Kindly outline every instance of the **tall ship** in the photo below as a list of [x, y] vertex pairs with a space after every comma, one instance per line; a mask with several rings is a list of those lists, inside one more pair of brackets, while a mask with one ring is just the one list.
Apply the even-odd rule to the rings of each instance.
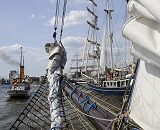
[[11, 89], [7, 91], [7, 94], [10, 96], [8, 97], [14, 98], [12, 97], [17, 98], [22, 98], [29, 97], [30, 93], [30, 90], [29, 77], [24, 75], [24, 57], [22, 52], [22, 48], [21, 46], [21, 50], [20, 63], [20, 73], [19, 78], [16, 77], [12, 79], [12, 84]]
[[91, 4], [90, 7], [87, 7], [87, 10], [90, 16], [91, 16], [90, 20], [87, 21], [87, 23], [89, 27], [87, 36], [86, 41], [84, 47], [82, 59], [83, 59], [83, 64], [84, 68], [82, 70], [82, 75], [84, 78], [88, 78], [93, 80], [94, 82], [98, 82], [99, 76], [100, 64], [99, 66], [100, 56], [100, 45], [98, 41], [98, 33], [99, 29], [98, 24], [97, 7], [97, 3], [96, 2], [91, 0]]
[[[62, 21], [60, 29], [60, 37], [57, 38], [57, 31], [58, 27], [57, 25], [60, 6], [60, 0], [57, 0], [56, 8], [54, 32], [53, 36], [54, 40], [50, 43], [45, 44], [45, 49], [48, 56], [48, 63], [46, 77], [46, 81], [42, 85], [28, 105], [13, 125], [10, 130], [20, 129], [20, 124], [23, 124], [21, 128], [27, 127], [26, 128], [59, 130], [160, 130], [160, 100], [156, 100], [160, 98], [160, 90], [159, 86], [160, 80], [160, 64], [159, 60], [160, 56], [159, 53], [160, 47], [159, 43], [160, 37], [160, 2], [156, 0], [149, 1], [145, 0], [135, 0], [125, 1], [128, 6], [128, 11], [131, 18], [126, 22], [122, 31], [123, 36], [131, 42], [132, 46], [131, 51], [134, 57], [134, 67], [132, 67], [132, 75], [125, 74], [124, 80], [129, 79], [127, 84], [120, 84], [125, 86], [125, 89], [123, 93], [117, 95], [112, 92], [114, 91], [108, 92], [108, 88], [114, 88], [119, 94], [121, 86], [115, 82], [111, 85], [111, 81], [120, 81], [119, 76], [113, 73], [118, 72], [118, 73], [126, 71], [124, 67], [121, 69], [112, 67], [114, 66], [112, 56], [112, 48], [110, 45], [110, 53], [109, 58], [111, 63], [109, 67], [111, 76], [103, 77], [102, 78], [107, 78], [106, 87], [98, 81], [101, 77], [101, 73], [99, 73], [100, 66], [106, 69], [106, 65], [103, 66], [96, 62], [95, 66], [90, 70], [82, 73], [88, 77], [92, 77], [94, 82], [89, 82], [92, 84], [81, 84], [76, 81], [64, 76], [63, 72], [67, 59], [66, 51], [61, 40], [63, 33], [64, 20], [67, 4], [67, 0], [64, 0], [64, 3], [62, 11]], [[45, 103], [49, 105], [46, 109], [47, 105], [43, 105], [43, 108], [48, 110], [46, 114], [39, 112], [37, 115], [33, 114], [34, 118], [34, 125], [25, 122], [30, 122], [29, 115], [33, 113], [31, 110], [35, 110], [39, 111], [34, 106], [42, 96]], [[107, 18], [106, 19], [110, 20], [112, 10], [108, 5], [105, 10]], [[93, 56], [90, 52], [91, 59], [94, 61], [100, 61], [100, 58], [95, 55], [93, 60]], [[95, 21], [93, 25], [89, 21], [88, 23], [94, 30], [98, 28]], [[100, 57], [106, 49], [103, 43], [102, 48], [100, 53], [96, 52]], [[95, 0], [89, 0], [95, 9], [98, 5]], [[112, 45], [112, 33], [108, 33], [109, 37], [109, 44]], [[96, 18], [97, 18], [93, 11], [88, 8], [88, 11]], [[48, 104], [47, 101], [47, 95], [44, 99], [44, 89], [48, 94]], [[88, 40], [86, 41], [97, 46], [97, 43]], [[87, 61], [89, 61], [89, 57], [85, 57]], [[31, 105], [33, 102], [33, 109], [32, 109]], [[110, 0], [106, 0], [107, 4]], [[108, 28], [110, 23], [108, 20]], [[95, 75], [94, 71], [98, 71]], [[38, 119], [41, 123], [37, 122]], [[97, 50], [97, 47], [93, 48]], [[85, 69], [88, 69], [87, 65]]]
[[83, 68], [82, 63], [82, 58], [80, 58], [80, 56], [77, 51], [75, 55], [74, 56], [74, 57], [71, 61], [70, 67], [68, 73], [68, 77], [71, 78], [76, 79], [80, 79], [81, 77], [81, 72]]
[[[101, 30], [97, 27], [98, 25], [98, 16], [96, 15], [97, 11], [97, 6], [96, 1], [91, 1], [92, 9], [91, 9], [87, 7], [87, 9], [92, 18], [92, 23], [88, 21], [87, 22], [89, 25], [89, 29], [86, 43], [85, 44], [83, 56], [83, 62], [85, 70], [83, 71], [82, 72], [82, 76], [89, 77], [87, 78], [91, 79], [89, 83], [89, 88], [95, 91], [105, 91], [105, 94], [114, 95], [124, 95], [124, 93], [130, 80], [130, 78], [133, 74], [133, 65], [132, 63], [128, 64], [126, 63], [120, 66], [118, 62], [120, 62], [126, 58], [122, 55], [120, 54], [117, 56], [114, 54], [118, 52], [119, 48], [120, 50], [119, 45], [118, 45], [120, 41], [117, 41], [115, 31], [115, 27], [113, 27], [113, 19], [112, 14], [114, 11], [112, 6], [112, 2], [110, 0], [106, 0], [105, 3], [105, 7], [104, 11], [105, 17], [103, 29], [103, 33], [102, 40], [101, 44], [98, 43], [98, 31]], [[120, 48], [124, 50], [126, 49], [125, 44], [126, 40], [122, 40], [123, 42], [124, 43], [120, 43], [124, 46], [124, 48]], [[88, 65], [92, 65], [92, 69], [89, 68]], [[117, 48], [117, 52], [115, 52], [115, 47]], [[122, 56], [121, 60], [117, 59]]]

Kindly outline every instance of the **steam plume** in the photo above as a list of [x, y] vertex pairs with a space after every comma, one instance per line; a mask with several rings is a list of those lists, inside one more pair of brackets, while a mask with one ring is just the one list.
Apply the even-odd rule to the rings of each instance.
[[6, 61], [4, 62], [10, 65], [19, 66], [20, 64], [20, 63], [13, 59], [8, 55], [6, 51], [3, 50], [5, 49], [0, 49], [0, 58], [4, 61]]

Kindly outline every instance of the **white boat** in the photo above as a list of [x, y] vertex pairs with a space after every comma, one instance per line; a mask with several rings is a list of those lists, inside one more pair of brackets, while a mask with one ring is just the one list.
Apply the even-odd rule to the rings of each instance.
[[30, 81], [24, 77], [24, 56], [23, 59], [23, 64], [22, 61], [22, 46], [21, 48], [21, 52], [20, 67], [20, 78], [13, 79], [11, 89], [7, 91], [7, 93], [9, 96], [10, 97], [18, 98], [29, 97], [30, 95], [30, 85], [28, 81]]
[[29, 90], [30, 92], [30, 85], [27, 83], [19, 83], [17, 84], [11, 87], [13, 88], [9, 90], [8, 89], [7, 94], [11, 97], [29, 97], [30, 93]]

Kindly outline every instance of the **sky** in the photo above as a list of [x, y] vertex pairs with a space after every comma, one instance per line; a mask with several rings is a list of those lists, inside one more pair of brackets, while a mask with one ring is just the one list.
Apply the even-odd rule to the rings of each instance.
[[[20, 58], [20, 48], [22, 45], [25, 58], [25, 73], [30, 76], [39, 76], [45, 74], [48, 61], [48, 56], [44, 48], [45, 44], [49, 42], [50, 43], [55, 41], [52, 37], [54, 30], [53, 25], [54, 27], [55, 6], [56, 0], [0, 0], [0, 76], [7, 77], [10, 70], [18, 70], [19, 68], [17, 64]], [[86, 7], [91, 5], [91, 1], [90, 3], [89, 0], [68, 0], [65, 21], [64, 30], [62, 40], [67, 52], [67, 58], [68, 58], [65, 70], [67, 72], [71, 63], [71, 60], [77, 52], [82, 55], [82, 51], [86, 38], [88, 29], [87, 20], [90, 20], [90, 15], [86, 12]], [[119, 44], [115, 44], [116, 47], [124, 47], [123, 43], [122, 45], [121, 35], [122, 27], [125, 22], [125, 17], [126, 5], [125, 0], [114, 0], [111, 5], [114, 10], [113, 17], [113, 27], [118, 29], [115, 30], [115, 35]], [[98, 32], [99, 38], [99, 42], [101, 42], [102, 32], [105, 17], [104, 12], [105, 4], [105, 0], [97, 0], [98, 8], [97, 14], [99, 18], [98, 25], [100, 27], [100, 31]], [[59, 19], [59, 23], [60, 25], [62, 11], [60, 12]], [[63, 4], [63, 0], [61, 0], [61, 5]], [[62, 5], [59, 9], [62, 10]], [[60, 27], [57, 28], [60, 29]]]

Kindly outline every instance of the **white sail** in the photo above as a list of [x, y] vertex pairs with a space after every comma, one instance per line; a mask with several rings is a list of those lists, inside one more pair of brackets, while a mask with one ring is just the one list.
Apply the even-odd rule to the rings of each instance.
[[156, 19], [160, 21], [160, 0], [135, 0], [138, 1], [140, 4], [141, 2], [141, 5], [149, 11]]
[[144, 17], [144, 16], [150, 19], [157, 20], [155, 16], [152, 15], [148, 9], [144, 7], [141, 3], [136, 0], [131, 0], [128, 5], [128, 10], [130, 15], [133, 16], [140, 16]]
[[160, 89], [159, 85], [160, 83], [160, 69], [153, 65], [145, 62], [144, 61], [140, 61], [140, 63], [137, 77], [136, 78], [135, 89], [134, 89], [132, 97], [133, 97], [131, 102], [130, 111], [131, 111], [130, 116], [133, 120], [145, 130], [160, 130]]
[[[159, 43], [160, 35], [159, 30], [160, 32], [160, 23], [143, 17], [134, 17], [127, 23], [123, 31], [123, 33], [127, 39], [131, 40], [134, 44], [133, 43], [133, 48], [137, 48], [140, 50], [136, 50], [140, 53], [143, 54], [144, 57], [142, 59], [144, 60], [145, 58], [146, 62], [151, 63], [159, 67], [160, 67], [160, 48]], [[138, 56], [139, 57], [137, 53], [136, 56]]]
[[111, 17], [111, 12], [112, 14], [113, 10], [109, 9], [109, 1], [106, 1], [106, 8], [105, 12], [106, 14], [105, 18], [106, 16], [105, 20], [106, 19], [104, 27], [103, 36], [101, 47], [100, 59], [100, 63], [101, 71], [103, 74], [105, 71], [106, 65], [109, 68], [113, 68], [113, 61], [112, 46], [112, 38], [111, 27], [110, 23], [112, 18]]
[[128, 8], [130, 13], [133, 18], [127, 22], [124, 28], [123, 33], [124, 36], [131, 41], [132, 41], [133, 45], [132, 50], [131, 49], [132, 54], [140, 59], [140, 63], [136, 79], [134, 86], [134, 90], [132, 94], [132, 98], [130, 104], [130, 117], [139, 125], [145, 130], [160, 130], [160, 86], [159, 88], [160, 80], [160, 26], [160, 1], [158, 0], [130, 0]]
[[[101, 47], [100, 58], [100, 67], [103, 74], [105, 71], [105, 70], [107, 63], [107, 53], [106, 46], [107, 38], [107, 34], [106, 36], [107, 32], [106, 34], [107, 25], [105, 24], [103, 35], [102, 43]], [[107, 22], [106, 21], [106, 23], [107, 23]]]

